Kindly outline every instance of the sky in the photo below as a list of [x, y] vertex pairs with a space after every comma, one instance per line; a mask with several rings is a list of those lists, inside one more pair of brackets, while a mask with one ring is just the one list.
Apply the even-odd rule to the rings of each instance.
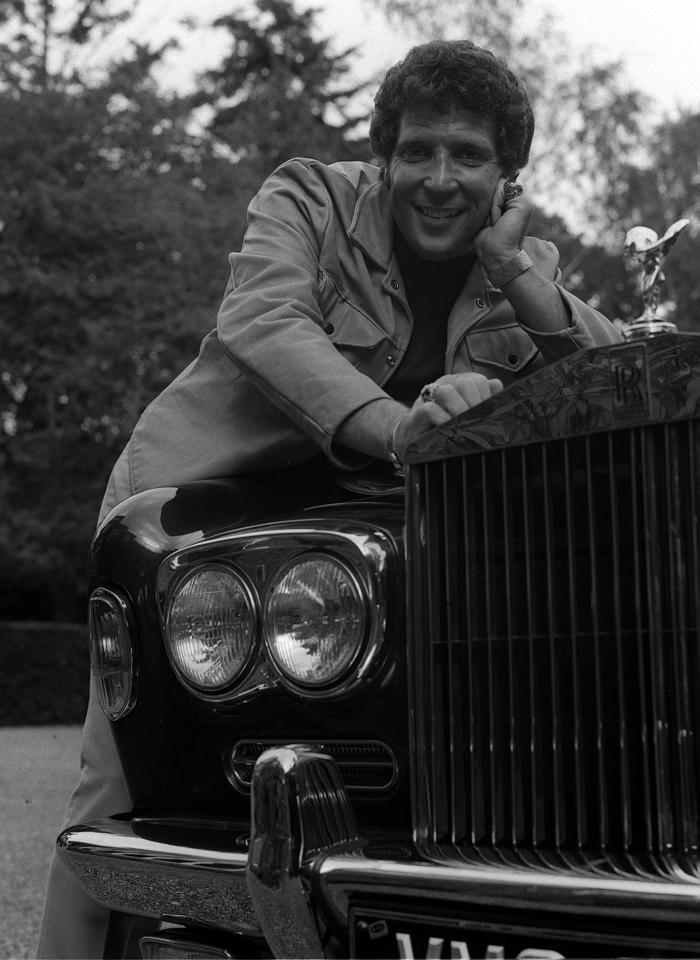
[[[528, 0], [528, 8], [552, 11], [576, 49], [590, 49], [601, 57], [622, 59], [632, 84], [650, 94], [662, 110], [674, 113], [678, 106], [700, 110], [700, 0]], [[332, 38], [338, 51], [354, 45], [361, 49], [353, 64], [358, 79], [364, 80], [381, 73], [401, 56], [414, 39], [388, 27], [382, 16], [374, 11], [369, 0], [297, 0], [299, 7], [318, 7], [321, 34]], [[206, 22], [236, 6], [242, 6], [245, 0], [141, 0], [139, 11], [128, 29], [142, 40], [158, 41], [174, 33], [180, 18], [187, 16]], [[197, 71], [217, 62], [224, 48], [225, 36], [203, 30], [187, 39], [186, 47], [171, 58], [171, 67], [164, 77], [170, 86], [185, 87]]]

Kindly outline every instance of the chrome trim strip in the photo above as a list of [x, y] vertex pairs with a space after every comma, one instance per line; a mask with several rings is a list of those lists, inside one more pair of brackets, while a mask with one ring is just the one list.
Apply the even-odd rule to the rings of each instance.
[[574, 912], [589, 920], [594, 916], [652, 923], [700, 923], [700, 883], [609, 878], [598, 876], [565, 875], [531, 869], [471, 864], [448, 864], [408, 859], [404, 862], [370, 858], [363, 849], [372, 844], [364, 843], [353, 848], [329, 853], [314, 862], [311, 879], [314, 888], [339, 924], [348, 923], [350, 897], [375, 898], [392, 896], [400, 899], [421, 898], [429, 912], [430, 901], [443, 908], [452, 906], [459, 917], [467, 905], [533, 910], [540, 914]]
[[137, 835], [133, 823], [110, 818], [72, 827], [62, 833], [57, 840], [57, 850], [62, 861], [71, 871], [91, 898], [111, 909], [157, 918], [180, 916], [191, 922], [256, 937], [262, 936], [254, 908], [247, 891], [245, 873], [247, 854], [245, 849], [227, 851], [160, 842]]
[[[395, 786], [399, 777], [399, 765], [395, 752], [387, 743], [377, 739], [319, 739], [298, 742], [294, 746], [300, 746], [329, 755], [334, 758], [348, 793], [370, 793], [387, 792]], [[225, 745], [222, 751], [222, 763], [227, 780], [238, 792], [248, 796], [251, 788], [255, 763], [266, 750], [287, 746], [285, 741], [264, 738], [256, 739], [246, 738]], [[385, 781], [379, 785], [358, 784], [353, 782], [352, 767], [382, 769], [389, 771]], [[255, 752], [255, 756], [245, 757], [246, 750]], [[250, 775], [246, 778], [243, 773], [246, 768], [250, 768]], [[350, 755], [344, 755], [344, 748], [348, 748]], [[372, 750], [377, 751], [373, 756]]]

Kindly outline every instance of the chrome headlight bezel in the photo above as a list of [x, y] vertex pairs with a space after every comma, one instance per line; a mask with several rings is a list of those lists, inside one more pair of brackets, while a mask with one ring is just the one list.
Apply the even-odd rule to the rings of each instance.
[[[327, 551], [311, 550], [295, 554], [287, 559], [276, 571], [267, 588], [262, 607], [262, 622], [264, 641], [270, 663], [286, 686], [305, 694], [322, 692], [326, 690], [339, 688], [355, 666], [361, 660], [367, 639], [369, 621], [368, 598], [366, 588], [354, 568], [341, 558]], [[319, 680], [306, 680], [293, 673], [283, 662], [274, 645], [271, 605], [274, 600], [276, 592], [287, 577], [296, 569], [315, 562], [334, 566], [342, 573], [354, 594], [354, 600], [357, 605], [360, 622], [353, 648], [331, 675]]]
[[[88, 599], [88, 640], [91, 674], [96, 689], [98, 702], [105, 716], [112, 722], [125, 718], [134, 708], [137, 696], [138, 674], [135, 647], [136, 628], [132, 607], [126, 597], [116, 590], [101, 586], [92, 591]], [[116, 650], [111, 658], [121, 661], [120, 667], [109, 670], [105, 667], [109, 655], [105, 650], [105, 632], [100, 627], [96, 608], [97, 604], [105, 604], [117, 621]], [[124, 679], [124, 691], [118, 696], [110, 695], [107, 685], [109, 674], [121, 674]]]
[[[399, 512], [389, 530], [355, 517], [306, 518], [262, 524], [217, 535], [182, 548], [164, 559], [159, 568], [156, 585], [162, 630], [165, 638], [165, 618], [168, 600], [175, 585], [191, 571], [207, 563], [228, 564], [246, 579], [258, 600], [261, 621], [258, 647], [248, 669], [228, 688], [219, 692], [205, 692], [188, 685], [176, 674], [189, 692], [208, 702], [226, 704], [242, 702], [267, 690], [279, 689], [302, 701], [338, 699], [353, 695], [393, 667], [390, 652], [398, 624], [403, 623], [402, 564], [398, 533], [402, 528], [403, 515]], [[318, 552], [331, 555], [351, 570], [365, 597], [367, 616], [364, 641], [359, 654], [337, 684], [313, 688], [291, 683], [275, 666], [267, 651], [262, 623], [262, 613], [269, 586], [283, 566], [305, 552]], [[397, 605], [391, 631], [387, 635], [387, 611], [390, 602]], [[384, 509], [381, 518], [387, 522]]]
[[[251, 665], [255, 658], [260, 644], [260, 605], [257, 593], [242, 572], [231, 564], [221, 561], [212, 561], [196, 565], [186, 570], [171, 583], [165, 606], [163, 618], [163, 634], [166, 653], [175, 674], [184, 686], [204, 698], [219, 698], [222, 694], [240, 681], [250, 670]], [[186, 670], [178, 656], [177, 649], [172, 637], [174, 610], [175, 604], [194, 579], [212, 572], [226, 576], [239, 591], [249, 612], [251, 621], [250, 636], [246, 650], [234, 670], [218, 683], [206, 683], [199, 681]]]

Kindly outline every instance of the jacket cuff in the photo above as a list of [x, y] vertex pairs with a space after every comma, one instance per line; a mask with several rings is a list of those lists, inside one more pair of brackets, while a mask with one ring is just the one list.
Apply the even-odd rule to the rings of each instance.
[[535, 331], [524, 323], [519, 321], [522, 327], [541, 351], [546, 361], [551, 362], [569, 355], [577, 350], [619, 342], [621, 338], [618, 330], [604, 316], [559, 285], [555, 284], [563, 302], [569, 318], [568, 327], [555, 332], [545, 332]]
[[374, 462], [375, 458], [367, 454], [352, 449], [343, 445], [336, 441], [335, 434], [344, 421], [368, 405], [375, 402], [390, 399], [384, 391], [378, 388], [379, 395], [375, 396], [348, 412], [336, 425], [333, 435], [324, 435], [321, 444], [324, 455], [336, 467], [345, 471], [355, 471], [363, 468]]

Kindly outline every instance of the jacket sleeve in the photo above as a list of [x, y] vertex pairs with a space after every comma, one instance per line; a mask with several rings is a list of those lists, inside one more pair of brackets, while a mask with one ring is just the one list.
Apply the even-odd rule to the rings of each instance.
[[536, 345], [547, 363], [560, 359], [580, 349], [620, 342], [623, 338], [621, 332], [602, 314], [582, 301], [564, 288], [561, 283], [562, 274], [559, 264], [559, 252], [553, 243], [528, 237], [524, 245], [535, 265], [544, 275], [551, 278], [557, 287], [570, 320], [566, 329], [553, 333], [544, 333], [533, 330], [520, 320], [521, 326]]
[[332, 443], [337, 429], [345, 419], [364, 406], [388, 395], [339, 353], [322, 329], [323, 319], [318, 299], [320, 254], [331, 217], [331, 199], [314, 163], [295, 159], [283, 165], [270, 176], [249, 206], [247, 229], [241, 251], [230, 255], [231, 274], [218, 316], [217, 328], [220, 342], [233, 361], [268, 398], [318, 444], [332, 462], [347, 467], [354, 463], [353, 453], [341, 459], [344, 452]]

